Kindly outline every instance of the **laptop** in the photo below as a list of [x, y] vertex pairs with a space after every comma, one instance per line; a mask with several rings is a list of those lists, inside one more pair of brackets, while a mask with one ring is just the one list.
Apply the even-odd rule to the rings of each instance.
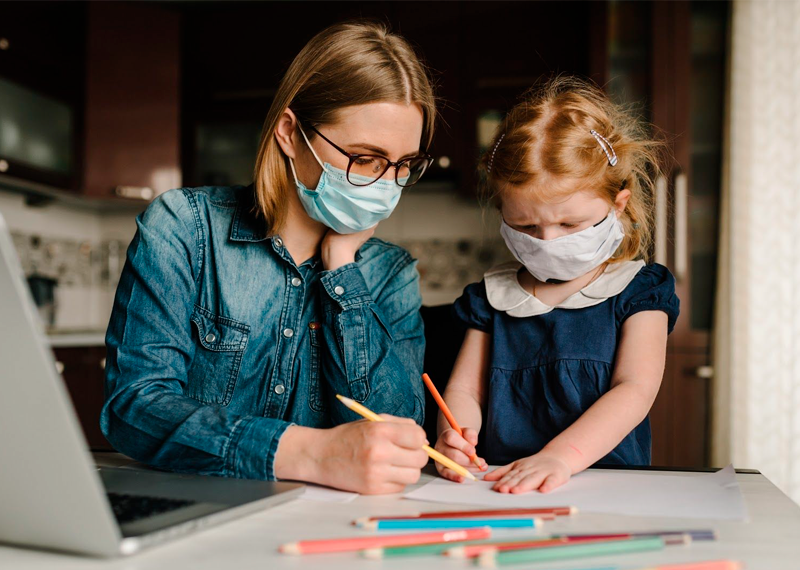
[[170, 473], [126, 467], [97, 467], [93, 462], [69, 396], [59, 374], [22, 271], [7, 225], [0, 214], [0, 543], [74, 552], [106, 557], [132, 554], [143, 549], [289, 500], [302, 493], [303, 484], [256, 481]]

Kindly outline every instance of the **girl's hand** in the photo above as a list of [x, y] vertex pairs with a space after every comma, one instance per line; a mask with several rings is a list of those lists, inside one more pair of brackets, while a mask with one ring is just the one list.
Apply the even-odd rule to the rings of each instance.
[[[442, 432], [438, 437], [435, 449], [444, 455], [473, 472], [484, 471], [489, 467], [484, 460], [478, 457], [478, 460], [481, 465], [480, 469], [471, 461], [470, 456], [476, 453], [475, 446], [478, 440], [478, 432], [470, 428], [463, 428], [463, 437], [457, 433], [454, 429], [450, 428]], [[450, 480], [457, 482], [463, 482], [464, 477], [436, 462], [436, 467], [441, 476]]]
[[503, 493], [523, 493], [534, 490], [538, 490], [543, 493], [549, 492], [567, 482], [571, 475], [571, 469], [565, 461], [556, 455], [548, 452], [541, 452], [532, 456], [518, 460], [508, 465], [496, 469], [483, 478], [487, 481], [496, 481], [493, 490]]
[[321, 246], [321, 255], [324, 268], [331, 271], [349, 263], [355, 262], [355, 254], [366, 241], [372, 237], [378, 224], [363, 231], [350, 234], [340, 234], [332, 230], [328, 230], [323, 239]]

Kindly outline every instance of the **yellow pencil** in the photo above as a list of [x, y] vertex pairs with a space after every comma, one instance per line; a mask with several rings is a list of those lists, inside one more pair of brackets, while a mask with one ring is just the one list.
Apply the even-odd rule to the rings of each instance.
[[[423, 448], [430, 458], [451, 469], [457, 473], [474, 481], [478, 480], [467, 469], [456, 463], [426, 444]], [[366, 419], [372, 421], [384, 421], [381, 417], [370, 410], [361, 404], [347, 397], [337, 394], [336, 397], [347, 407], [351, 410], [357, 413]]]

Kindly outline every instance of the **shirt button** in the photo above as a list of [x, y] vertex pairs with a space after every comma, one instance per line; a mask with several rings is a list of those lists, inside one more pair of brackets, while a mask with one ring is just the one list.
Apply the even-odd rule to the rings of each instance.
[[275, 237], [273, 241], [276, 246], [280, 248], [283, 247], [283, 242], [281, 238], [279, 237]]
[[343, 295], [345, 291], [343, 287], [341, 286], [336, 286], [334, 289], [334, 293], [339, 296]]
[[289, 338], [293, 337], [294, 333], [295, 332], [291, 329], [289, 328], [285, 328], [283, 332], [284, 337]]
[[205, 339], [207, 343], [212, 343], [216, 340], [216, 336], [212, 333], [210, 333], [206, 335]]
[[274, 392], [279, 395], [280, 395], [284, 393], [285, 391], [285, 386], [281, 384], [280, 384], [276, 386], [275, 385]]
[[301, 285], [302, 281], [299, 277], [295, 277], [291, 280], [291, 284], [295, 287], [299, 287]]

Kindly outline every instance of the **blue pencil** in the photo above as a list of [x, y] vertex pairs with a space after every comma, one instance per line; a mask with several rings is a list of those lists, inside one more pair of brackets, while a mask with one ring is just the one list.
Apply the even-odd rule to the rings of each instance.
[[473, 518], [455, 518], [451, 519], [395, 519], [366, 521], [362, 528], [369, 530], [401, 530], [424, 529], [453, 529], [487, 527], [498, 528], [536, 528], [542, 525], [542, 520], [538, 518], [489, 518], [485, 519]]

